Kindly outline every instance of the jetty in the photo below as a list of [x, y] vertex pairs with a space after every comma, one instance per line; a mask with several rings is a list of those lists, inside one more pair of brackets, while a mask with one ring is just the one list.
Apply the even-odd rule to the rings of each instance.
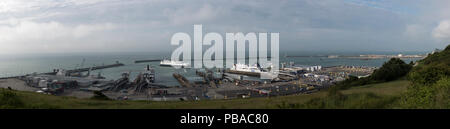
[[[86, 72], [90, 70], [92, 71], [93, 70], [97, 70], [111, 68], [117, 67], [124, 66], [124, 64], [117, 61], [115, 64], [106, 65], [90, 67], [86, 68], [82, 68], [69, 70], [66, 71], [66, 74], [76, 73], [81, 72]], [[19, 78], [27, 76], [28, 75], [16, 75], [18, 76], [1, 77], [0, 76], [0, 80], [2, 79]], [[50, 72], [42, 73], [36, 73], [39, 74], [56, 75], [57, 71], [55, 68], [54, 71]]]
[[201, 77], [203, 77], [204, 81], [208, 83], [209, 83], [210, 86], [214, 88], [218, 88], [217, 87], [216, 83], [223, 79], [223, 77], [221, 78], [216, 78], [213, 76], [213, 72], [211, 70], [207, 69], [206, 68], [205, 72], [196, 71], [196, 74]]
[[174, 73], [173, 76], [180, 84], [181, 85], [184, 87], [193, 87], [187, 79], [183, 76], [177, 73]]
[[163, 60], [160, 59], [152, 59], [148, 60], [135, 60], [135, 63], [140, 63], [153, 62], [159, 62]]
[[[113, 64], [98, 66], [83, 68], [81, 68], [69, 70], [66, 71], [66, 75], [67, 74], [82, 72], [86, 72], [91, 70], [91, 71], [95, 70], [99, 70], [104, 69], [111, 68], [124, 66], [124, 64], [117, 61], [115, 62], [117, 63]], [[46, 73], [41, 73], [44, 74], [55, 75], [57, 73], [56, 69], [55, 71]]]
[[124, 64], [117, 62], [115, 64], [105, 65], [100, 66], [96, 66], [89, 68], [84, 68], [69, 70], [66, 72], [69, 73], [84, 72], [91, 70], [97, 70], [109, 68], [124, 66]]

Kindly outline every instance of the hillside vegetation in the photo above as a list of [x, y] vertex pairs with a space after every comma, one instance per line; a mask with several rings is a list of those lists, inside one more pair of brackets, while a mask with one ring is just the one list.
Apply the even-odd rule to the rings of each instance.
[[413, 66], [412, 64], [406, 64], [405, 62], [398, 58], [391, 58], [389, 61], [384, 63], [380, 68], [375, 70], [369, 77], [362, 78], [358, 78], [353, 76], [351, 76], [347, 79], [341, 82], [336, 85], [338, 89], [347, 89], [351, 87], [360, 86], [369, 84], [373, 84], [391, 81], [398, 79], [405, 76], [410, 71]]
[[413, 68], [407, 77], [413, 84], [409, 87], [408, 86], [407, 92], [402, 98], [402, 105], [406, 108], [450, 108], [450, 44], [443, 51], [435, 53], [420, 61], [419, 61], [417, 66]]

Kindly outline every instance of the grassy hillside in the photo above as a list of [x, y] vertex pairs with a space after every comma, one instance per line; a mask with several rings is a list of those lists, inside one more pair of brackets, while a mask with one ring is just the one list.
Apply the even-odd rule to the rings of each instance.
[[443, 108], [447, 109], [450, 108], [450, 44], [446, 49], [440, 52], [435, 53], [420, 61], [419, 61], [417, 66], [412, 69], [409, 73], [407, 77], [413, 83], [408, 89], [406, 94], [402, 98], [402, 105], [406, 108]]
[[312, 98], [305, 102], [299, 103], [284, 103], [278, 106], [279, 108], [296, 109], [300, 108], [301, 109], [370, 109], [397, 108], [401, 108], [400, 101], [401, 96], [406, 90], [409, 85], [410, 87], [410, 82], [403, 79], [399, 80], [381, 83], [358, 86], [349, 88], [350, 89], [340, 90], [339, 88], [335, 87], [323, 92], [324, 96]]
[[[178, 102], [161, 102], [139, 101], [125, 101], [103, 100], [83, 99], [79, 99], [71, 97], [61, 97], [21, 91], [12, 91], [5, 89], [0, 89], [0, 108], [56, 108], [95, 109], [173, 109], [225, 109], [256, 109], [265, 108], [269, 109], [286, 108], [310, 108], [308, 107], [292, 107], [288, 105], [301, 105], [309, 102], [312, 100], [320, 98], [328, 98], [329, 93], [327, 91], [323, 91], [308, 95], [300, 95], [284, 96], [268, 98], [255, 98], [243, 99], [221, 100], [192, 101]], [[334, 108], [380, 108], [379, 101], [388, 102], [390, 104], [398, 102], [391, 99], [397, 100], [402, 92], [404, 92], [410, 81], [402, 80], [395, 81], [384, 83], [367, 85], [356, 87], [341, 91], [343, 95], [349, 95], [352, 100], [359, 100], [354, 103], [367, 102], [370, 104], [362, 105], [350, 105]], [[392, 106], [382, 105], [390, 109]], [[373, 105], [370, 100], [375, 100]], [[368, 96], [364, 97], [364, 95], [370, 95]]]

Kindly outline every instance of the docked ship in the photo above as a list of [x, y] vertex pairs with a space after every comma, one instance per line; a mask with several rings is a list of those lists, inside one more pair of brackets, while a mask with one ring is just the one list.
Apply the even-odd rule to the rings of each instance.
[[148, 65], [147, 66], [147, 67], [143, 73], [142, 74], [144, 79], [149, 83], [155, 83], [155, 74], [156, 76], [155, 70]]
[[184, 68], [190, 66], [189, 63], [186, 63], [179, 61], [163, 60], [160, 62], [160, 66], [176, 67], [179, 67]]
[[[252, 66], [244, 64], [234, 64], [232, 68], [226, 71], [228, 73], [238, 74], [250, 76], [256, 77], [267, 78], [275, 78], [276, 76], [277, 75], [272, 72], [268, 72], [270, 71], [268, 69], [264, 69], [258, 64], [252, 65]], [[268, 67], [271, 69], [273, 66]]]
[[230, 70], [236, 71], [247, 72], [256, 73], [260, 73], [264, 71], [261, 69], [259, 65], [255, 64], [256, 65], [251, 66], [244, 64], [234, 64], [232, 68]]

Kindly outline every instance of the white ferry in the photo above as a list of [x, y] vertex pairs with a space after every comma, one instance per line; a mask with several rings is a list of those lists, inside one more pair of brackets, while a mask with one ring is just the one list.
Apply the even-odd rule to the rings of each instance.
[[[263, 78], [270, 78], [272, 79], [277, 77], [277, 74], [279, 70], [275, 70], [275, 72], [268, 72], [268, 69], [262, 69], [260, 65], [256, 64], [252, 66], [251, 66], [244, 64], [234, 64], [232, 68], [227, 72], [237, 74], [242, 74], [250, 76], [257, 76]], [[273, 67], [272, 65], [268, 68], [272, 69]]]
[[186, 63], [179, 61], [163, 60], [160, 62], [160, 66], [176, 67], [179, 67], [184, 68], [190, 66], [190, 64], [188, 63]]
[[261, 68], [256, 64], [252, 66], [251, 66], [244, 64], [234, 64], [232, 68], [231, 69], [231, 70], [245, 72], [259, 73], [263, 72]]

